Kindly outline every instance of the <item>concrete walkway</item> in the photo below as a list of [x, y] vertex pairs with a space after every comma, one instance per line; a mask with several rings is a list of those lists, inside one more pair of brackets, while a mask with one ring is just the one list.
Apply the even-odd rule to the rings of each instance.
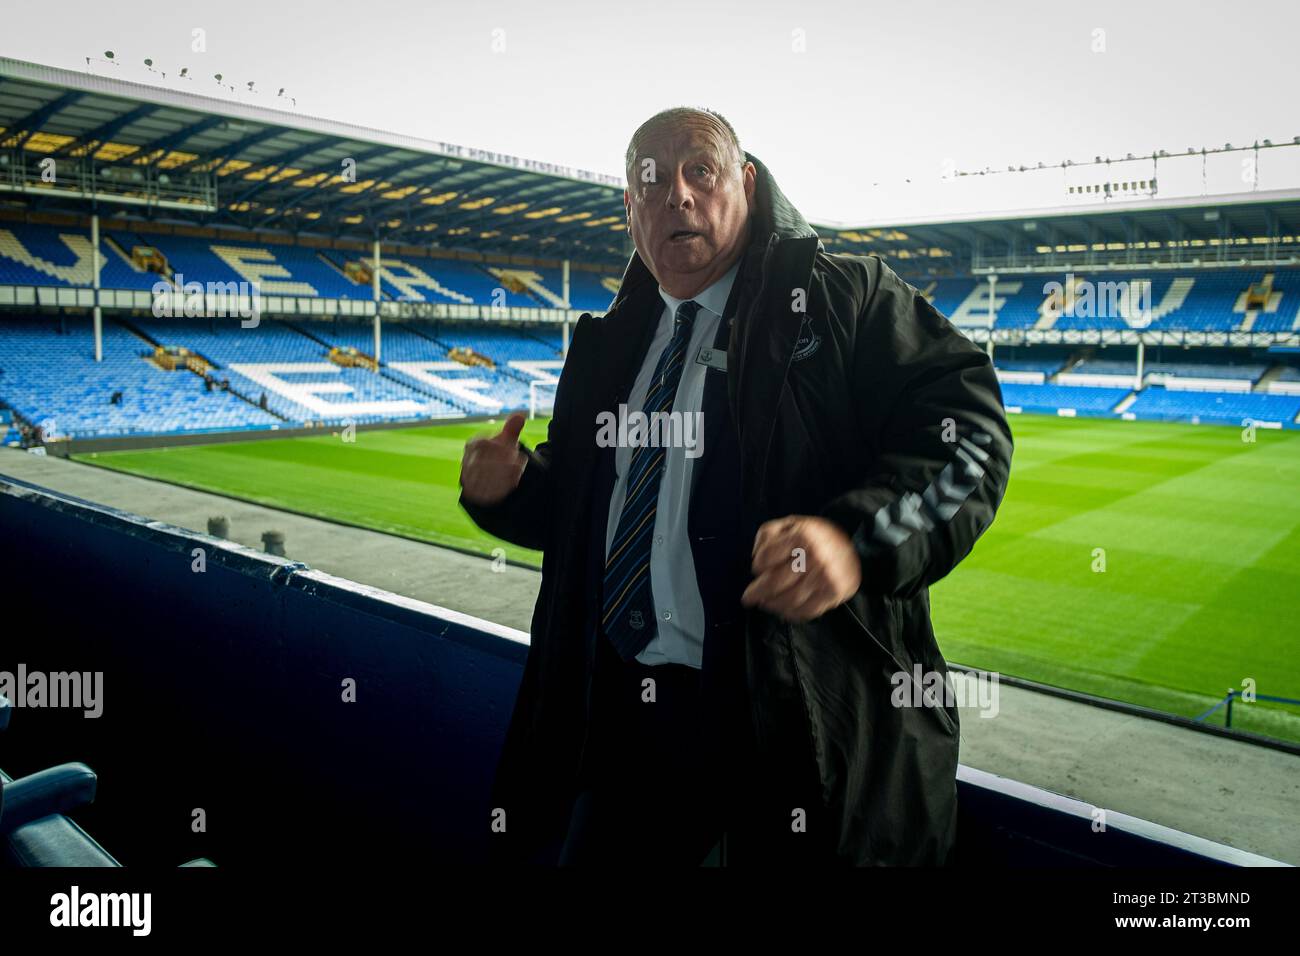
[[[961, 763], [1289, 863], [1300, 865], [1300, 757], [1001, 684], [996, 718], [981, 717], [977, 709], [961, 709]], [[260, 549], [262, 531], [273, 529], [285, 532], [287, 556], [339, 576], [528, 631], [541, 577], [533, 570], [509, 566], [495, 573], [488, 560], [379, 533], [347, 527], [69, 461], [0, 448], [0, 473], [190, 529], [206, 531], [208, 516], [227, 516], [232, 540]]]

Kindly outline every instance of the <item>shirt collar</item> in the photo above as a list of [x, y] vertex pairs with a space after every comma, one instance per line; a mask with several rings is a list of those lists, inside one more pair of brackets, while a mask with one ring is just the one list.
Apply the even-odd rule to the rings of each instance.
[[[744, 255], [741, 255], [728, 271], [711, 285], [691, 298], [703, 308], [719, 316], [723, 315], [735, 279]], [[665, 291], [661, 284], [659, 291], [662, 299], [667, 304], [669, 316], [675, 316], [678, 305], [687, 300], [675, 298]]]

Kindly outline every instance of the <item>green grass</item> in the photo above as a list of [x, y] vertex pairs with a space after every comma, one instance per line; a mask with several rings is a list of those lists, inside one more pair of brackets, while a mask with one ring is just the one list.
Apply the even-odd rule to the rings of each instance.
[[[1255, 443], [1244, 442], [1239, 428], [1014, 415], [1012, 425], [1017, 444], [1008, 491], [996, 521], [965, 562], [932, 590], [934, 625], [947, 659], [1195, 717], [1251, 677], [1258, 693], [1300, 698], [1300, 433], [1257, 430]], [[1300, 707], [1234, 703], [1233, 727], [1300, 741]], [[1096, 570], [1095, 549], [1104, 551], [1105, 571]], [[1222, 712], [1209, 719], [1222, 725]]]
[[[1300, 433], [1259, 430], [1250, 444], [1236, 428], [1016, 415], [1012, 421], [1017, 444], [1010, 484], [997, 521], [958, 570], [932, 590], [933, 618], [943, 652], [949, 660], [1194, 717], [1251, 677], [1258, 693], [1300, 697]], [[502, 546], [510, 559], [539, 565], [541, 554], [502, 543], [480, 532], [457, 505], [459, 463], [465, 440], [500, 425], [456, 424], [426, 428], [359, 432], [351, 445], [329, 436], [98, 454], [93, 463], [308, 514], [485, 553]], [[1300, 708], [1261, 703], [1234, 705], [1234, 727], [1300, 741]], [[528, 423], [523, 438], [532, 446], [546, 436], [544, 419]]]
[[[458, 478], [464, 445], [472, 436], [498, 433], [502, 424], [477, 422], [407, 429], [356, 431], [354, 442], [343, 442], [337, 432], [306, 438], [260, 440], [76, 456], [82, 461], [313, 516], [459, 548], [488, 553], [504, 547], [506, 558], [540, 567], [542, 553], [503, 542], [478, 529], [460, 506]], [[548, 419], [527, 421], [520, 437], [531, 447], [545, 439]]]

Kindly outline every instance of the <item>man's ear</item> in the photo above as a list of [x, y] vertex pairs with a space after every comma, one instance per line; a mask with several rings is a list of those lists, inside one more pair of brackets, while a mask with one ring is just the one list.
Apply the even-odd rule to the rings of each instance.
[[747, 200], [752, 210], [756, 188], [756, 168], [751, 161], [747, 161], [742, 170], [743, 183]]

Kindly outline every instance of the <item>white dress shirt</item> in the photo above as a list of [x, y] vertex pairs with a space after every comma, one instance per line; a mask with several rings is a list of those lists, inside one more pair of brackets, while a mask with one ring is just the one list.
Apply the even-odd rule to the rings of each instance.
[[[650, 570], [652, 597], [656, 618], [656, 635], [636, 659], [646, 665], [675, 663], [701, 668], [705, 628], [704, 609], [698, 587], [688, 531], [688, 520], [694, 465], [700, 458], [687, 456], [685, 447], [666, 448], [651, 544]], [[671, 410], [695, 421], [695, 413], [701, 412], [707, 367], [695, 361], [701, 348], [712, 346], [740, 264], [739, 258], [727, 273], [692, 299], [701, 306], [694, 320], [683, 369]], [[627, 413], [642, 411], [656, 365], [672, 336], [677, 307], [684, 301], [670, 295], [660, 286], [660, 295], [667, 307], [659, 317], [657, 328], [627, 401]], [[630, 444], [615, 448], [616, 481], [610, 499], [607, 533], [606, 559], [616, 534], [626, 494], [626, 478], [634, 449]], [[702, 428], [695, 440], [702, 443]]]

